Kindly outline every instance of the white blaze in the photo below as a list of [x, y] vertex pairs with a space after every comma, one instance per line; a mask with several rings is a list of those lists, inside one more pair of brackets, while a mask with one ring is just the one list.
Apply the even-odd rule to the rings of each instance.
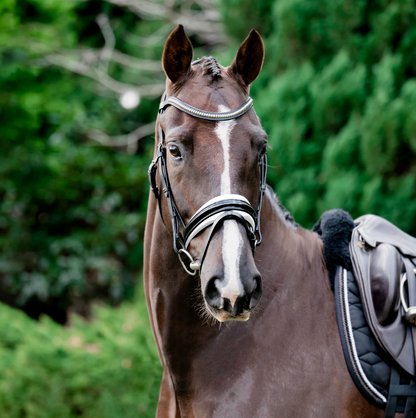
[[[243, 292], [242, 284], [240, 279], [239, 268], [240, 251], [243, 244], [243, 239], [239, 230], [237, 221], [233, 220], [225, 220], [224, 225], [222, 251], [224, 267], [224, 286], [221, 290], [223, 298], [228, 298], [233, 306], [239, 294]], [[221, 195], [231, 194], [230, 157], [230, 138], [232, 130], [237, 122], [233, 120], [224, 121], [218, 122], [216, 127], [215, 132], [221, 141], [223, 147], [224, 165], [224, 170], [221, 177]], [[220, 105], [219, 112], [226, 112], [230, 110], [227, 107]]]

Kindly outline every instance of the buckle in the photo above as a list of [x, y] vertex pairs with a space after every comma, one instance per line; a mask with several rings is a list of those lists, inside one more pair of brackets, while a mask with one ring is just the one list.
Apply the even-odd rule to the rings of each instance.
[[[182, 248], [180, 248], [178, 253], [178, 257], [184, 269], [189, 275], [194, 276], [195, 276], [200, 269], [200, 261], [198, 260], [194, 260], [192, 256], [189, 252]], [[193, 272], [190, 271], [183, 261], [181, 257], [181, 254], [185, 254], [188, 258], [190, 262], [189, 267], [192, 271]]]

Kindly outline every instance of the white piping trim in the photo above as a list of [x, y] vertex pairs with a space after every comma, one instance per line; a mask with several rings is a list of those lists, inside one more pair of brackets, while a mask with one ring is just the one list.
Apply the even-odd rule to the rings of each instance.
[[356, 348], [355, 341], [353, 334], [348, 301], [347, 275], [347, 270], [343, 268], [343, 278], [342, 283], [344, 295], [344, 300], [347, 302], [345, 311], [347, 323], [347, 331], [349, 335], [351, 343], [351, 350], [354, 357], [356, 361], [357, 368], [360, 373], [362, 378], [376, 397], [380, 398], [384, 403], [387, 403], [387, 399], [374, 387], [368, 379], [361, 366], [361, 365]]

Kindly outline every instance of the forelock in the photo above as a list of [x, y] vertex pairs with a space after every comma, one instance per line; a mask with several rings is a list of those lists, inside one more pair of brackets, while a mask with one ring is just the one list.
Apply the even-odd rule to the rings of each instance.
[[221, 70], [218, 63], [215, 58], [210, 56], [211, 57], [203, 57], [202, 59], [195, 63], [201, 65], [203, 72], [204, 75], [211, 75], [211, 76], [213, 80], [220, 79], [221, 77]]

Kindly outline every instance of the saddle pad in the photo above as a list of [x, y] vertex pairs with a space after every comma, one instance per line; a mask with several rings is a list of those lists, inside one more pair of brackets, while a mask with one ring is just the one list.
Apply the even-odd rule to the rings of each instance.
[[352, 379], [363, 396], [372, 404], [382, 409], [386, 408], [391, 372], [390, 366], [386, 361], [386, 355], [379, 346], [366, 323], [357, 285], [352, 273], [338, 266], [335, 278], [335, 295], [337, 319], [345, 360]]
[[396, 364], [390, 365], [388, 356], [377, 343], [368, 326], [365, 317], [359, 294], [359, 290], [352, 272], [342, 267], [337, 267], [335, 279], [335, 298], [337, 319], [344, 356], [349, 372], [354, 382], [361, 393], [370, 403], [385, 410], [385, 418], [395, 417], [395, 413], [405, 413], [405, 417], [416, 417], [416, 405], [414, 401], [415, 387], [411, 375]]
[[[378, 344], [366, 322], [357, 284], [352, 272], [341, 267], [337, 267], [335, 278], [335, 300], [338, 325], [344, 357], [350, 374], [356, 386], [367, 401], [376, 406], [385, 410], [385, 418], [392, 418], [397, 413], [405, 413], [403, 417], [416, 417], [416, 405], [413, 400], [411, 404], [408, 397], [415, 396], [415, 388], [411, 375], [396, 364], [392, 367], [389, 363], [389, 357]], [[408, 411], [406, 406], [410, 407]]]

